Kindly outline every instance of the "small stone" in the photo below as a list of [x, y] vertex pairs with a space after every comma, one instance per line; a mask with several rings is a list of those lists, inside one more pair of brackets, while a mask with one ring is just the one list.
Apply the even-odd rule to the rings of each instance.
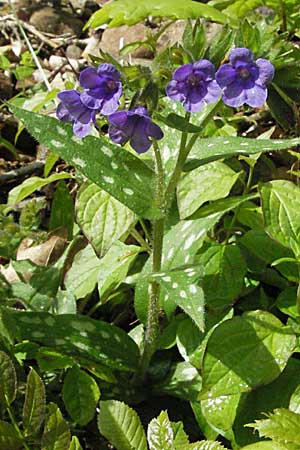
[[80, 59], [82, 54], [82, 50], [77, 46], [73, 44], [69, 44], [66, 50], [66, 56], [70, 59], [76, 59], [74, 60]]
[[30, 19], [30, 23], [34, 26], [40, 31], [54, 34], [59, 35], [69, 33], [77, 35], [75, 36], [80, 36], [82, 32], [83, 23], [81, 20], [66, 12], [56, 10], [50, 7], [45, 7], [33, 13]]

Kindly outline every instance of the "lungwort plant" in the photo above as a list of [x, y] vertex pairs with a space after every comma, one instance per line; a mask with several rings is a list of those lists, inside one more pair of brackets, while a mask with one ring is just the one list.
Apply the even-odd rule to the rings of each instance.
[[[291, 181], [274, 179], [264, 175], [258, 181], [257, 174], [273, 167], [269, 154], [299, 146], [300, 138], [271, 139], [268, 132], [256, 138], [237, 137], [234, 123], [244, 120], [232, 108], [263, 108], [274, 76], [274, 66], [268, 59], [244, 46], [233, 46], [231, 33], [223, 53], [210, 50], [204, 55], [194, 37], [203, 33], [197, 21], [193, 29], [188, 24], [184, 44], [179, 53], [172, 53], [164, 71], [160, 54], [155, 58], [153, 72], [108, 61], [84, 69], [80, 74], [78, 88], [64, 90], [58, 94], [57, 118], [9, 105], [35, 139], [53, 152], [48, 161], [48, 170], [59, 157], [76, 169], [76, 176], [66, 172], [25, 181], [10, 192], [4, 216], [38, 188], [60, 179], [53, 201], [50, 222], [52, 232], [63, 226], [67, 232], [52, 260], [41, 264], [15, 257], [16, 247], [4, 247], [15, 277], [7, 284], [7, 272], [3, 271], [5, 301], [0, 310], [1, 353], [0, 358], [0, 401], [4, 420], [0, 421], [0, 449], [80, 450], [82, 427], [90, 427], [96, 412], [99, 432], [118, 450], [218, 450], [226, 448], [295, 450], [299, 444], [299, 362], [297, 358], [300, 314], [299, 275], [300, 250], [299, 221], [300, 189]], [[75, 178], [80, 185], [74, 203], [62, 180]], [[190, 439], [184, 430], [182, 422], [189, 428], [188, 416], [192, 422]], [[99, 438], [85, 448], [103, 448]], [[212, 15], [214, 10], [199, 3], [200, 9]], [[162, 405], [166, 398], [172, 421]], [[152, 409], [150, 415], [142, 415], [149, 403]], [[43, 243], [32, 247], [39, 254]], [[63, 414], [72, 420], [71, 430]], [[251, 431], [257, 429], [264, 441]], [[224, 15], [215, 13], [221, 21]], [[148, 425], [147, 437], [143, 427]]]

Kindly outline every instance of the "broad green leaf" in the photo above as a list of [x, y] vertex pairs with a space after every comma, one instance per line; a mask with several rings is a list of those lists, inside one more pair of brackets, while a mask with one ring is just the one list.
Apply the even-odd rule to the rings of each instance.
[[18, 450], [24, 447], [14, 428], [10, 423], [0, 420], [0, 446], [1, 450]]
[[73, 421], [82, 426], [84, 426], [92, 420], [95, 414], [96, 407], [100, 397], [100, 392], [97, 384], [93, 378], [85, 372], [76, 367], [74, 367], [68, 371], [64, 380], [63, 391], [62, 389], [64, 403]]
[[184, 4], [178, 3], [174, 4], [173, 0], [149, 0], [146, 2], [141, 2], [138, 0], [120, 0], [113, 1], [105, 5], [100, 10], [93, 14], [85, 26], [95, 28], [108, 23], [109, 27], [117, 27], [125, 24], [132, 25], [144, 20], [149, 16], [173, 19], [197, 19], [201, 17], [217, 22], [222, 23], [230, 22], [235, 25], [234, 20], [209, 5], [198, 3], [190, 0], [186, 0]]
[[300, 138], [282, 140], [262, 139], [255, 139], [235, 137], [211, 137], [213, 138], [198, 139], [191, 152], [187, 163], [184, 169], [189, 170], [207, 163], [232, 156], [258, 154], [256, 153], [271, 152], [286, 149], [300, 144]]
[[50, 175], [48, 178], [30, 177], [14, 188], [9, 192], [8, 201], [8, 205], [13, 205], [21, 201], [30, 195], [37, 190], [53, 182], [64, 179], [73, 177], [69, 173], [61, 172]]
[[241, 196], [231, 196], [227, 198], [214, 201], [207, 205], [203, 206], [189, 218], [192, 219], [204, 218], [215, 213], [222, 213], [224, 214], [239, 207], [249, 200], [258, 197], [258, 194], [249, 194]]
[[68, 239], [71, 240], [73, 236], [74, 214], [74, 204], [73, 199], [65, 183], [63, 181], [59, 182], [53, 197], [49, 227], [50, 231], [51, 230], [62, 227], [68, 231]]
[[53, 349], [45, 347], [38, 348], [38, 351], [36, 357], [39, 367], [42, 372], [50, 372], [54, 370], [61, 369], [66, 369], [71, 367], [75, 364], [75, 360], [71, 357], [65, 355]]
[[[177, 268], [189, 264], [193, 264], [196, 253], [203, 243], [207, 233], [219, 220], [222, 216], [223, 212], [218, 213], [214, 213], [206, 217], [195, 220], [181, 221], [170, 229], [165, 235], [164, 242], [162, 260], [162, 271], [167, 271], [173, 268]], [[145, 322], [147, 315], [148, 302], [144, 300], [148, 298], [148, 284], [145, 280], [141, 280], [136, 284], [135, 297], [135, 309], [140, 321]], [[176, 307], [176, 303], [172, 299], [172, 297], [168, 297], [162, 293], [160, 301], [167, 314], [171, 316]], [[151, 261], [149, 258], [140, 275], [145, 276], [151, 273]]]
[[192, 401], [196, 400], [198, 396], [202, 386], [202, 382], [201, 378], [197, 369], [189, 363], [184, 361], [184, 362], [175, 363], [170, 374], [164, 381], [158, 384], [154, 388], [154, 392], [160, 395], [163, 393], [169, 395], [175, 396], [184, 400]]
[[44, 431], [41, 440], [41, 450], [69, 450], [70, 443], [71, 439], [70, 429], [67, 423], [64, 419], [60, 410], [56, 404], [50, 403], [48, 406], [47, 418], [46, 419]]
[[289, 410], [294, 412], [295, 413], [299, 414], [300, 412], [300, 386], [299, 384], [291, 396], [289, 404]]
[[77, 299], [83, 298], [89, 294], [92, 293], [96, 286], [98, 278], [99, 269], [101, 261], [97, 256], [94, 251], [91, 245], [87, 245], [84, 249], [79, 251], [75, 256], [71, 267], [67, 273], [64, 282], [67, 290], [73, 293]]
[[227, 431], [231, 430], [234, 423], [241, 396], [241, 394], [232, 394], [228, 395], [223, 395], [209, 399], [201, 401], [201, 406], [202, 412], [204, 416], [207, 421], [214, 429], [219, 430], [223, 434]]
[[180, 450], [183, 446], [189, 443], [189, 440], [187, 434], [185, 433], [183, 424], [180, 420], [180, 422], [171, 422], [174, 438], [174, 446], [176, 450]]
[[153, 219], [163, 216], [161, 212], [154, 204], [155, 192], [155, 174], [139, 157], [112, 143], [107, 138], [101, 137], [97, 138], [91, 136], [81, 139], [74, 135], [70, 125], [47, 116], [29, 112], [14, 106], [12, 108], [14, 113], [26, 126], [29, 132], [41, 143], [78, 169], [83, 175], [103, 189], [140, 216]]
[[77, 437], [75, 436], [73, 436], [72, 439], [69, 449], [70, 450], [82, 450], [82, 447]]
[[262, 200], [262, 205], [265, 222], [265, 229], [272, 237], [283, 245], [299, 253], [300, 253], [300, 188], [290, 181], [284, 180], [274, 180], [260, 186], [260, 192]]
[[190, 363], [200, 370], [201, 367], [202, 355], [203, 351], [200, 346], [203, 339], [204, 335], [190, 318], [187, 318], [180, 322], [177, 328], [176, 337], [176, 342], [178, 350], [184, 360]]
[[241, 450], [287, 450], [285, 446], [282, 446], [272, 441], [262, 441], [251, 444], [241, 448]]
[[23, 312], [10, 309], [1, 308], [3, 323], [12, 327], [15, 332], [15, 338], [19, 340], [28, 340], [39, 343], [47, 347], [50, 347], [62, 353], [75, 358], [84, 358], [87, 360], [102, 364], [116, 370], [127, 371], [134, 371], [138, 364], [139, 354], [138, 348], [132, 339], [121, 329], [103, 321], [90, 319], [84, 316], [64, 314], [58, 315], [52, 315], [47, 313], [33, 312]]
[[225, 164], [219, 161], [216, 161], [199, 167], [185, 174], [178, 183], [177, 192], [178, 205], [180, 216], [183, 219], [191, 215], [201, 206], [207, 201], [216, 200], [226, 197], [237, 180], [240, 174], [235, 172]]
[[206, 302], [210, 307], [217, 308], [222, 308], [234, 303], [244, 286], [244, 279], [247, 269], [245, 262], [241, 254], [239, 247], [235, 245], [224, 245], [218, 244], [210, 247], [198, 257], [198, 262], [203, 268], [203, 273], [202, 287], [206, 298]]
[[191, 444], [190, 444], [182, 448], [181, 450], [226, 450], [226, 449], [223, 445], [216, 441], [202, 441]]
[[170, 420], [166, 411], [162, 411], [158, 417], [151, 420], [148, 426], [147, 434], [148, 442], [150, 450], [174, 450], [174, 435]]
[[32, 367], [27, 378], [26, 391], [24, 404], [23, 409], [23, 425], [26, 435], [36, 434], [39, 430], [45, 418], [46, 405], [45, 388], [43, 382], [35, 370]]
[[223, 322], [214, 330], [208, 341], [203, 364], [203, 389], [200, 399], [212, 399], [224, 395], [237, 394], [250, 391], [258, 386], [269, 383], [278, 377], [285, 367], [288, 360], [295, 348], [296, 344], [295, 336], [290, 329], [284, 327], [276, 317], [266, 311], [252, 311]]
[[183, 310], [195, 323], [202, 332], [204, 329], [204, 294], [202, 289], [196, 282], [200, 275], [199, 270], [191, 267], [186, 269], [170, 271], [151, 275], [151, 279], [158, 282], [163, 288], [165, 292], [165, 300], [172, 302]]
[[300, 446], [300, 415], [283, 408], [279, 408], [274, 410], [273, 414], [269, 414], [267, 419], [257, 420], [256, 419], [255, 424], [247, 424], [259, 432], [260, 437], [264, 437], [272, 439], [276, 443], [283, 446], [287, 450], [298, 450]]
[[131, 408], [122, 402], [114, 400], [100, 401], [100, 412], [98, 418], [98, 425], [100, 432], [108, 441], [112, 443], [117, 450], [147, 450], [146, 436], [140, 420], [136, 412]]
[[96, 184], [90, 183], [86, 183], [80, 189], [77, 195], [76, 202], [76, 219], [84, 234], [92, 245], [99, 257], [103, 256], [109, 249], [113, 243], [126, 233], [135, 220], [135, 216], [132, 211], [109, 194], [101, 189]]
[[279, 310], [285, 314], [291, 317], [296, 319], [299, 317], [299, 313], [297, 303], [297, 288], [298, 287], [294, 286], [292, 287], [288, 287], [284, 290], [281, 292], [276, 301], [276, 305]]
[[[7, 354], [1, 351], [0, 352], [0, 402], [4, 405], [12, 403], [15, 398], [16, 394], [17, 382], [16, 374], [14, 366], [11, 360]], [[10, 324], [7, 325], [10, 326]]]

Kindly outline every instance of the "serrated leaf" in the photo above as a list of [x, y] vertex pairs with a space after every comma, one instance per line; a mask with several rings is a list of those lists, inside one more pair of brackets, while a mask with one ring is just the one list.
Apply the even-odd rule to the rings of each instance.
[[180, 422], [171, 422], [171, 424], [174, 436], [174, 446], [175, 450], [181, 450], [181, 448], [185, 445], [189, 443], [189, 440], [187, 434], [185, 433], [183, 424], [180, 420]]
[[265, 222], [265, 229], [272, 237], [283, 245], [292, 249], [300, 253], [300, 188], [290, 181], [284, 180], [276, 180], [262, 184], [259, 188], [262, 200], [262, 205]]
[[146, 435], [139, 418], [136, 412], [131, 408], [122, 402], [114, 400], [100, 401], [100, 412], [98, 418], [98, 426], [101, 434], [116, 447], [116, 450], [147, 450]]
[[217, 200], [226, 197], [241, 174], [235, 172], [222, 162], [216, 161], [211, 163], [206, 164], [195, 169], [182, 176], [177, 187], [177, 192], [178, 206], [181, 219], [183, 219], [191, 215], [207, 201]]
[[279, 408], [274, 410], [273, 414], [269, 414], [267, 419], [257, 420], [256, 419], [255, 424], [247, 424], [259, 432], [260, 437], [264, 437], [272, 439], [276, 443], [283, 446], [287, 450], [298, 450], [300, 446], [300, 415], [283, 408]]
[[279, 140], [271, 139], [255, 139], [235, 137], [229, 137], [215, 137], [197, 140], [190, 154], [187, 162], [185, 166], [185, 170], [191, 170], [206, 163], [226, 158], [231, 156], [246, 155], [283, 150], [292, 147], [300, 145], [300, 138]]
[[19, 340], [27, 340], [39, 343], [47, 347], [51, 347], [62, 353], [75, 358], [83, 358], [88, 361], [102, 364], [116, 370], [127, 371], [134, 371], [138, 365], [139, 353], [138, 347], [132, 339], [121, 329], [103, 321], [90, 319], [84, 316], [67, 314], [53, 315], [47, 313], [33, 312], [23, 312], [10, 309], [1, 308], [3, 322], [8, 324], [12, 323], [15, 330], [15, 337]]
[[142, 160], [133, 154], [112, 143], [107, 139], [103, 137], [96, 138], [91, 136], [81, 139], [74, 135], [70, 125], [50, 117], [23, 110], [15, 106], [10, 106], [16, 116], [23, 121], [30, 133], [42, 144], [46, 146], [76, 168], [91, 181], [110, 194], [137, 214], [150, 219], [155, 219], [162, 216], [161, 211], [154, 206], [155, 190], [155, 174]]
[[151, 420], [148, 426], [147, 435], [148, 442], [150, 450], [174, 450], [174, 435], [170, 420], [166, 411], [162, 411], [158, 417]]
[[23, 447], [22, 442], [16, 433], [15, 429], [14, 428], [10, 423], [0, 420], [0, 446], [1, 450], [18, 450], [22, 448]]
[[71, 436], [69, 427], [67, 423], [64, 419], [59, 408], [53, 403], [48, 404], [48, 411], [44, 431], [41, 440], [41, 450], [69, 450]]
[[250, 391], [255, 387], [269, 383], [278, 377], [285, 367], [288, 360], [294, 350], [296, 343], [295, 337], [290, 330], [286, 330], [276, 317], [265, 311], [252, 311], [239, 317], [235, 317], [220, 324], [213, 332], [209, 338], [203, 364], [203, 389], [200, 399], [212, 399], [224, 395], [237, 394]]
[[277, 444], [272, 441], [262, 441], [251, 444], [241, 448], [241, 450], [287, 450], [286, 447], [280, 446], [282, 445]]
[[194, 443], [182, 448], [181, 450], [226, 450], [226, 449], [223, 445], [216, 441], [202, 441]]
[[72, 439], [69, 449], [70, 450], [82, 450], [82, 447], [77, 437], [75, 436], [73, 436]]
[[8, 201], [8, 205], [13, 205], [21, 201], [30, 195], [37, 190], [51, 183], [59, 180], [71, 178], [72, 174], [61, 172], [59, 173], [55, 173], [51, 175], [47, 178], [34, 177], [30, 177], [14, 188], [9, 192]]
[[103, 256], [109, 249], [113, 243], [126, 233], [135, 220], [135, 216], [132, 211], [109, 194], [101, 189], [96, 184], [86, 183], [80, 189], [76, 198], [76, 219], [83, 232], [95, 250], [99, 257]]
[[1, 351], [0, 352], [0, 403], [6, 405], [12, 403], [15, 398], [16, 394], [17, 382], [15, 369], [13, 364], [11, 360], [7, 354]]
[[46, 404], [45, 389], [44, 384], [40, 377], [32, 367], [27, 378], [25, 398], [23, 409], [23, 424], [24, 430], [26, 435], [36, 434], [39, 430], [45, 418]]
[[91, 16], [85, 27], [96, 28], [107, 23], [111, 27], [117, 27], [125, 24], [132, 25], [146, 19], [148, 16], [175, 19], [197, 19], [201, 17], [220, 23], [226, 23], [229, 21], [234, 25], [235, 21], [211, 6], [204, 4], [199, 4], [190, 0], [186, 0], [184, 4], [178, 3], [174, 4], [173, 0], [150, 0], [146, 2], [141, 2], [138, 0], [118, 0], [105, 5], [98, 11]]
[[62, 392], [65, 406], [73, 421], [82, 426], [84, 426], [92, 420], [95, 414], [96, 407], [100, 397], [100, 392], [97, 384], [93, 378], [83, 371], [76, 367], [69, 370], [65, 378]]

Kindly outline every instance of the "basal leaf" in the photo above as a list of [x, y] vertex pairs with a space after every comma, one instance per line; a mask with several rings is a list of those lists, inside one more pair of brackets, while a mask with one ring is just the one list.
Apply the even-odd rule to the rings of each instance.
[[45, 388], [43, 382], [35, 370], [32, 367], [27, 378], [26, 391], [24, 404], [23, 409], [23, 425], [26, 435], [36, 434], [39, 430], [45, 418], [46, 405]]
[[101, 189], [96, 184], [90, 183], [86, 183], [80, 189], [77, 195], [76, 202], [76, 219], [84, 234], [92, 245], [99, 257], [103, 256], [109, 249], [113, 243], [126, 233], [135, 220], [135, 216], [132, 211], [109, 194]]
[[174, 435], [170, 421], [168, 415], [166, 411], [162, 411], [158, 417], [151, 420], [148, 426], [147, 434], [148, 442], [150, 450], [174, 450]]
[[10, 423], [0, 420], [0, 446], [1, 450], [18, 450], [24, 447], [14, 428]]
[[250, 391], [255, 387], [269, 383], [279, 376], [295, 348], [296, 341], [292, 331], [284, 327], [276, 317], [266, 311], [252, 311], [241, 316], [235, 317], [220, 324], [213, 332], [209, 338], [203, 364], [203, 390], [200, 396], [201, 399], [212, 399], [224, 395], [236, 394]]
[[131, 408], [122, 402], [114, 400], [100, 401], [100, 412], [98, 418], [98, 426], [101, 434], [115, 446], [116, 450], [147, 450], [146, 436], [140, 420], [136, 412]]
[[14, 366], [11, 360], [7, 354], [1, 351], [0, 352], [0, 402], [4, 405], [12, 403], [15, 398], [16, 394], [16, 390], [17, 384], [16, 374]]
[[207, 163], [232, 156], [258, 154], [256, 153], [271, 152], [281, 150], [300, 145], [300, 138], [279, 140], [271, 139], [255, 139], [235, 137], [211, 137], [213, 138], [198, 139], [192, 149], [185, 167], [187, 171]]
[[85, 176], [140, 216], [152, 219], [160, 217], [162, 213], [154, 206], [155, 190], [155, 178], [154, 173], [140, 158], [112, 143], [107, 139], [103, 137], [96, 138], [91, 136], [81, 139], [74, 135], [70, 125], [59, 121], [51, 117], [23, 110], [15, 106], [11, 106], [14, 113], [26, 126], [29, 132], [42, 144], [57, 154], [70, 164], [74, 166]]
[[186, 0], [184, 4], [178, 3], [174, 4], [173, 0], [150, 0], [146, 2], [141, 2], [138, 0], [117, 0], [105, 5], [100, 10], [93, 14], [86, 25], [91, 27], [96, 28], [107, 23], [111, 27], [117, 27], [125, 24], [132, 25], [141, 21], [145, 20], [148, 16], [175, 19], [197, 19], [201, 17], [217, 22], [224, 23], [230, 22], [234, 24], [235, 21], [216, 9], [206, 4], [200, 4], [194, 1]]
[[15, 327], [15, 338], [22, 340], [28, 340], [39, 343], [47, 347], [51, 347], [66, 355], [76, 358], [80, 358], [102, 364], [116, 370], [127, 371], [133, 371], [137, 367], [139, 355], [138, 348], [132, 339], [121, 329], [103, 321], [90, 319], [84, 316], [67, 314], [53, 315], [47, 313], [33, 312], [23, 312], [9, 309], [1, 308], [4, 323], [11, 324]]
[[71, 436], [69, 427], [67, 423], [64, 419], [62, 415], [60, 410], [56, 404], [50, 403], [48, 406], [47, 418], [46, 419], [45, 426], [41, 441], [41, 450], [69, 450]]
[[265, 183], [260, 186], [260, 192], [262, 200], [262, 205], [265, 222], [266, 230], [272, 237], [283, 245], [290, 248], [300, 254], [300, 188], [290, 181], [284, 180], [275, 180], [268, 183]]
[[66, 408], [74, 422], [82, 426], [85, 425], [91, 421], [95, 415], [96, 407], [100, 397], [100, 392], [97, 383], [90, 375], [76, 367], [69, 370], [64, 380], [63, 391], [63, 398]]
[[199, 167], [185, 174], [178, 183], [177, 192], [178, 205], [180, 216], [183, 219], [191, 215], [206, 202], [226, 197], [237, 180], [240, 173], [236, 173], [225, 164], [219, 161], [216, 161]]

